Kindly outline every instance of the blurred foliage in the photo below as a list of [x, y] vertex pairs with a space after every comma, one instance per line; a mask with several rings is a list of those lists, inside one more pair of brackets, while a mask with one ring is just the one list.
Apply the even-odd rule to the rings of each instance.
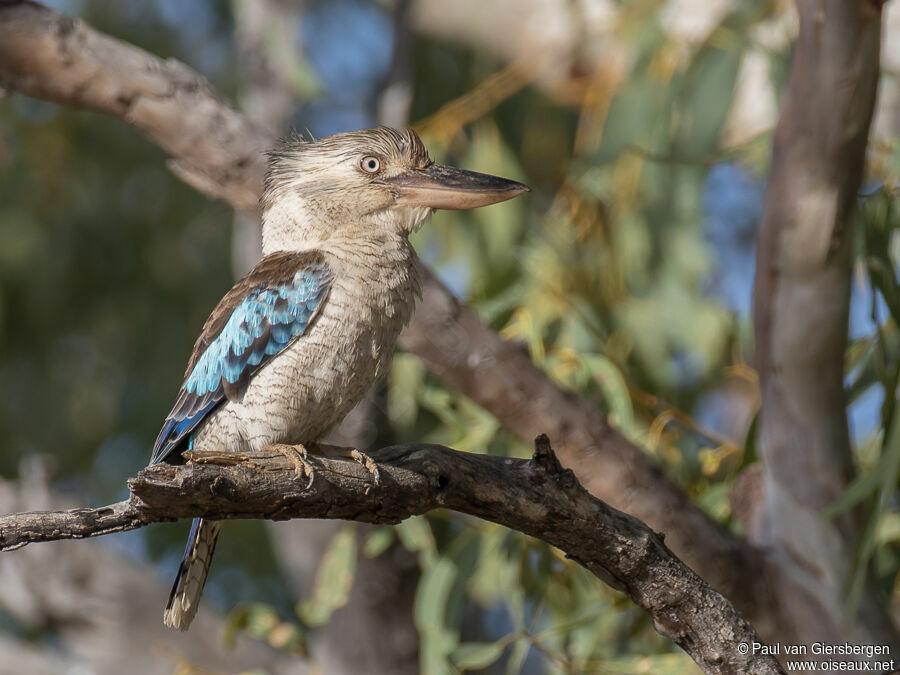
[[302, 657], [309, 657], [309, 652], [305, 633], [301, 626], [293, 622], [283, 620], [270, 605], [263, 603], [250, 603], [239, 606], [230, 612], [223, 637], [226, 646], [233, 647], [238, 633], [244, 632], [253, 637], [265, 641], [274, 648], [288, 651]]
[[896, 414], [896, 396], [884, 392], [896, 392], [900, 378], [900, 358], [897, 327], [900, 323], [900, 291], [896, 271], [900, 257], [900, 241], [895, 234], [900, 228], [900, 172], [899, 167], [882, 175], [883, 181], [878, 189], [860, 199], [856, 236], [858, 266], [860, 274], [865, 274], [875, 292], [871, 296], [871, 319], [875, 329], [872, 334], [851, 342], [846, 359], [848, 372], [848, 397], [852, 400], [874, 393], [881, 398], [880, 425], [861, 445], [858, 454], [861, 470], [857, 478], [839, 499], [826, 510], [826, 515], [833, 516], [862, 504], [867, 512], [866, 525], [858, 547], [854, 572], [849, 586], [848, 601], [851, 611], [855, 613], [873, 560], [876, 580], [889, 596], [900, 594], [900, 580], [897, 573], [900, 562], [900, 538], [897, 531], [898, 520], [897, 487], [900, 474], [900, 418]]
[[335, 610], [347, 604], [351, 590], [357, 562], [357, 549], [354, 523], [348, 523], [335, 534], [322, 554], [318, 572], [314, 581], [311, 597], [298, 605], [297, 614], [308, 626], [317, 626], [326, 624]]
[[[752, 424], [758, 400], [745, 305], [732, 303], [722, 289], [729, 278], [750, 298], [753, 238], [771, 137], [765, 131], [734, 145], [724, 141], [740, 70], [751, 52], [764, 55], [775, 91], [783, 87], [789, 52], [759, 45], [755, 28], [783, 9], [778, 2], [742, 1], [700, 42], [685, 42], [668, 32], [660, 2], [624, 1], [617, 31], [626, 49], [625, 70], [615, 78], [600, 67], [581, 84], [580, 105], [533, 84], [533, 75], [489, 55], [420, 36], [415, 42], [412, 113], [435, 158], [529, 182], [535, 190], [530, 197], [471, 212], [439, 213], [414, 239], [419, 252], [476, 312], [507, 339], [521, 341], [536, 362], [560, 384], [595, 403], [624, 435], [647, 450], [702, 508], [732, 528], [728, 492], [741, 469], [755, 460]], [[180, 380], [184, 363], [206, 314], [230, 285], [229, 213], [223, 205], [209, 202], [167, 173], [161, 153], [120, 122], [15, 97], [0, 104], [0, 381], [0, 474], [13, 477], [24, 454], [40, 452], [56, 456], [61, 485], [81, 491], [87, 501], [109, 501], [122, 490], [122, 479], [142, 466]], [[242, 631], [302, 655], [307, 634], [347, 602], [359, 555], [381, 556], [396, 542], [417, 554], [422, 574], [415, 605], [423, 673], [696, 673], [690, 659], [656, 634], [645, 614], [544, 543], [467, 517], [442, 513], [375, 530], [358, 546], [353, 525], [337, 531], [308, 594], [292, 611], [263, 531], [257, 523], [228, 523], [209, 587], [214, 598], [233, 606], [228, 639]], [[900, 601], [900, 519], [896, 499], [900, 438], [894, 404], [900, 361], [900, 290], [897, 283], [900, 145], [894, 138], [870, 157], [873, 188], [859, 201], [858, 284], [869, 291], [869, 321], [848, 350], [848, 402], [881, 409], [877, 422], [856, 440], [860, 477], [832, 512], [863, 504], [870, 514], [853, 589], [870, 567], [887, 594]], [[81, 15], [102, 30], [197, 67], [227, 96], [240, 91], [228, 4], [97, 2], [80, 3]], [[470, 451], [523, 457], [530, 452], [477, 405], [447, 389], [411, 354], [397, 354], [388, 386], [388, 413], [396, 441], [439, 442]], [[171, 573], [181, 552], [183, 529], [173, 526], [146, 530], [141, 545]], [[752, 187], [742, 208], [711, 187], [714, 170], [731, 166]], [[301, 107], [295, 124], [302, 129], [310, 111]]]

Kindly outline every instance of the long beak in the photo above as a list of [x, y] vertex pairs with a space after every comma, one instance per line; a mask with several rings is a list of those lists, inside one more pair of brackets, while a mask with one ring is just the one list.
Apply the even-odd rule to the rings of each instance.
[[377, 185], [382, 185], [390, 189], [397, 203], [402, 205], [425, 206], [435, 209], [457, 210], [475, 208], [504, 201], [531, 190], [528, 186], [518, 182], [490, 175], [468, 171], [435, 163], [424, 169], [408, 170], [398, 175], [372, 181]]

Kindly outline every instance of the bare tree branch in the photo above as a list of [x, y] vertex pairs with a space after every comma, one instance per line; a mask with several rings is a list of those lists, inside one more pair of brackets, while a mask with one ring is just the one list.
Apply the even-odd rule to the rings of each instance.
[[[535, 453], [530, 461], [466, 453], [435, 445], [421, 444], [388, 447], [372, 454], [379, 462], [379, 481], [358, 464], [325, 456], [310, 459], [317, 470], [313, 482], [297, 477], [287, 457], [273, 448], [253, 453], [188, 453], [193, 463], [186, 466], [158, 465], [145, 469], [128, 482], [132, 495], [128, 500], [97, 509], [21, 513], [0, 517], [0, 550], [10, 550], [33, 542], [86, 537], [133, 529], [155, 522], [184, 518], [335, 518], [387, 524], [437, 508], [448, 508], [507, 526], [551, 543], [606, 582], [623, 591], [653, 616], [655, 629], [683, 648], [707, 673], [783, 673], [776, 660], [738, 647], [761, 642], [757, 633], [732, 605], [670, 552], [661, 537], [638, 520], [611, 507], [590, 495], [579, 483], [572, 472], [561, 467], [545, 435], [535, 440]], [[324, 455], [334, 449], [322, 445]]]
[[[763, 581], [760, 559], [751, 547], [716, 524], [655, 467], [651, 459], [608, 425], [603, 414], [557, 386], [516, 346], [505, 341], [457, 302], [440, 282], [429, 275], [424, 288], [424, 300], [401, 339], [402, 346], [420, 356], [429, 368], [455, 389], [481, 404], [526, 443], [540, 432], [558, 439], [560, 456], [590, 491], [666, 533], [669, 543], [685, 560], [761, 625], [772, 625], [767, 588]], [[0, 86], [31, 96], [114, 114], [136, 126], [173, 157], [171, 166], [183, 179], [207, 194], [224, 199], [237, 209], [255, 210], [264, 172], [262, 153], [274, 140], [214, 95], [205, 79], [174, 59], [165, 61], [34, 3], [17, 0], [0, 0]]]
[[749, 533], [760, 545], [772, 551], [769, 574], [783, 602], [784, 625], [796, 643], [848, 639], [860, 643], [900, 645], [900, 640], [873, 589], [866, 589], [858, 618], [847, 620], [846, 589], [861, 526], [854, 513], [828, 520], [820, 512], [844, 492], [854, 473], [845, 407], [844, 354], [847, 342], [852, 250], [852, 215], [862, 177], [869, 129], [878, 85], [881, 22], [880, 3], [869, 0], [799, 0], [800, 30], [781, 116], [775, 134], [772, 166], [759, 239], [755, 292], [755, 336], [762, 397], [758, 446], [763, 459], [764, 527]]

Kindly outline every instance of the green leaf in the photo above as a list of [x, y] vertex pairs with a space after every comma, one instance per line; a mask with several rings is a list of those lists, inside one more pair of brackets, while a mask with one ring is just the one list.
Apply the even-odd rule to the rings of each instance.
[[[510, 264], [517, 262], [516, 246], [521, 237], [525, 221], [524, 213], [525, 203], [521, 200], [511, 200], [488, 210], [475, 210], [471, 214], [478, 226], [473, 229], [480, 243], [475, 259], [482, 258], [484, 277], [496, 274]], [[527, 180], [515, 156], [503, 142], [498, 129], [488, 118], [474, 127], [472, 144], [464, 165], [479, 166], [481, 171], [518, 180]]]
[[433, 533], [427, 519], [423, 515], [406, 519], [395, 527], [395, 531], [401, 544], [409, 551], [419, 553], [421, 567], [426, 568], [431, 565], [436, 555], [437, 548]]
[[709, 155], [716, 150], [720, 133], [731, 107], [736, 80], [743, 53], [743, 42], [734, 42], [723, 49], [708, 45], [698, 51], [685, 76], [685, 83], [679, 98], [678, 124], [674, 139], [675, 155], [699, 159]]
[[622, 155], [630, 145], [646, 147], [652, 133], [664, 118], [667, 89], [656, 78], [641, 73], [625, 82], [611, 103], [604, 125], [601, 144], [593, 160], [600, 164], [613, 161]]
[[389, 418], [393, 429], [403, 431], [410, 430], [414, 427], [419, 411], [418, 397], [423, 385], [425, 376], [425, 367], [419, 358], [411, 354], [400, 353], [395, 356], [387, 383], [388, 389], [387, 401]]
[[478, 670], [486, 668], [493, 664], [501, 657], [506, 646], [505, 642], [499, 641], [497, 642], [470, 642], [459, 645], [452, 653], [451, 657], [454, 664], [461, 670]]
[[870, 561], [873, 554], [876, 542], [877, 527], [883, 515], [888, 512], [892, 496], [896, 492], [898, 477], [900, 470], [900, 416], [894, 416], [882, 456], [876, 469], [868, 473], [877, 477], [876, 486], [877, 494], [865, 524], [864, 530], [858, 548], [849, 589], [847, 603], [850, 617], [855, 616], [861, 600]]
[[352, 588], [357, 558], [357, 550], [355, 528], [351, 523], [337, 531], [329, 543], [322, 557], [316, 575], [311, 597], [300, 603], [297, 609], [298, 614], [307, 625], [318, 626], [326, 624], [334, 612], [347, 603]]
[[373, 558], [377, 557], [387, 550], [389, 546], [393, 543], [395, 536], [395, 530], [390, 527], [384, 526], [376, 528], [367, 538], [363, 550], [364, 555], [368, 558]]
[[879, 330], [878, 337], [880, 344], [873, 344], [873, 338], [871, 337], [855, 341], [847, 350], [847, 369], [851, 374], [852, 379], [847, 389], [847, 400], [848, 404], [853, 402], [872, 386], [883, 382], [885, 378], [885, 361], [890, 364], [895, 364], [900, 358], [900, 332], [893, 320], [889, 319]]
[[900, 541], [900, 514], [896, 513], [889, 513], [884, 515], [876, 530], [876, 539], [879, 544], [890, 544]]
[[282, 621], [274, 608], [264, 603], [249, 603], [240, 605], [228, 614], [224, 630], [224, 642], [227, 647], [233, 648], [238, 634], [245, 631], [252, 638], [265, 641], [274, 648], [302, 655], [309, 654], [303, 630], [298, 624]]
[[[850, 509], [879, 489], [883, 484], [896, 478], [898, 465], [900, 465], [900, 443], [895, 439], [891, 438], [890, 443], [883, 451], [876, 467], [859, 475], [843, 493], [840, 497], [822, 511], [822, 515], [827, 518], [832, 518]], [[892, 430], [892, 435], [896, 432]], [[892, 426], [897, 427], [896, 423]]]
[[751, 421], [744, 440], [743, 455], [740, 468], [742, 469], [753, 463], [757, 460], [757, 452], [756, 447], [759, 417], [759, 410], [754, 415]]
[[506, 675], [518, 675], [522, 670], [529, 653], [531, 649], [531, 645], [527, 639], [519, 639], [514, 644], [510, 656], [507, 662]]
[[501, 424], [492, 414], [466, 397], [460, 397], [457, 406], [462, 417], [464, 434], [453, 443], [456, 449], [471, 452], [483, 452], [501, 429]]
[[[227, 647], [232, 648], [239, 633], [247, 631], [257, 638], [264, 634], [274, 623], [270, 621], [261, 620], [261, 617], [272, 618], [277, 622], [277, 616], [271, 607], [262, 603], [249, 603], [240, 605], [228, 613], [224, 629], [224, 642]], [[260, 627], [265, 625], [265, 629], [260, 632]]]
[[630, 395], [624, 378], [618, 367], [609, 359], [601, 354], [583, 354], [581, 358], [592, 377], [597, 382], [601, 389], [609, 410], [608, 416], [611, 424], [628, 435], [634, 430], [634, 418]]
[[459, 637], [458, 632], [447, 626], [445, 617], [450, 594], [457, 576], [457, 567], [449, 558], [440, 558], [424, 572], [417, 590], [414, 607], [414, 620], [420, 634], [423, 672], [441, 674], [450, 671], [448, 657], [458, 643]]

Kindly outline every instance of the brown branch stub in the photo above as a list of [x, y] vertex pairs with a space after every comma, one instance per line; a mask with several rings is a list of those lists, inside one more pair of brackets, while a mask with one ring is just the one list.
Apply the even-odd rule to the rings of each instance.
[[195, 517], [218, 519], [251, 518], [279, 520], [293, 518], [337, 518], [377, 523], [391, 523], [441, 507], [484, 518], [547, 541], [603, 579], [609, 579], [652, 615], [656, 629], [680, 645], [708, 673], [781, 673], [780, 667], [772, 657], [741, 653], [738, 644], [760, 642], [757, 633], [732, 605], [672, 554], [657, 535], [639, 520], [620, 512], [591, 496], [557, 459], [545, 435], [536, 439], [534, 458], [529, 461], [459, 452], [439, 445], [417, 444], [387, 447], [372, 454], [379, 463], [380, 480], [376, 483], [362, 464], [326, 455], [345, 455], [344, 450], [322, 446], [324, 456], [309, 456], [317, 477], [312, 483], [295, 476], [293, 465], [284, 454], [270, 449], [244, 453], [191, 453], [191, 463], [181, 466], [161, 464], [144, 469], [127, 482], [132, 493], [129, 500], [101, 508], [14, 514], [0, 517], [0, 550], [10, 550], [35, 542], [92, 536], [133, 529], [156, 522]]
[[531, 460], [535, 467], [547, 474], [552, 475], [562, 474], [564, 470], [553, 450], [547, 435], [541, 434], [535, 438], [534, 445], [534, 451]]

